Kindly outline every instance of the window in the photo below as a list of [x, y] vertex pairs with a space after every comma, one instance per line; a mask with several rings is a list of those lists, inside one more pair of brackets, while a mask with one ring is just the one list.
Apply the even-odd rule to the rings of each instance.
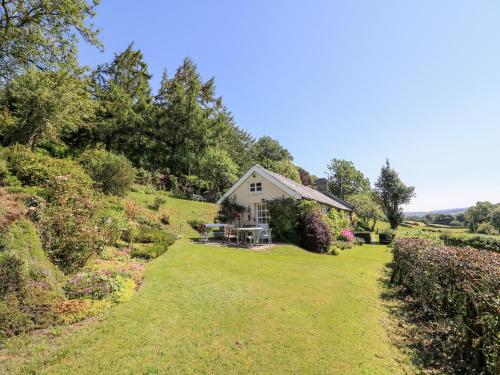
[[256, 204], [256, 211], [257, 225], [262, 224], [269, 224], [270, 220], [270, 217], [269, 210], [266, 203], [261, 203], [263, 204]]
[[250, 183], [250, 193], [253, 193], [262, 192], [262, 184], [261, 182], [257, 182], [255, 183]]

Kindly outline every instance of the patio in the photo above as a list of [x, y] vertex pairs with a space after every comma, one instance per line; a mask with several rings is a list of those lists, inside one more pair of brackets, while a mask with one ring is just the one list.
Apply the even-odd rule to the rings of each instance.
[[238, 247], [255, 248], [272, 247], [272, 229], [270, 229], [266, 223], [259, 226], [254, 225], [250, 225], [239, 227], [230, 224], [216, 223], [208, 223], [202, 225], [199, 231], [202, 235], [200, 241], [207, 244], [209, 243], [213, 243]]

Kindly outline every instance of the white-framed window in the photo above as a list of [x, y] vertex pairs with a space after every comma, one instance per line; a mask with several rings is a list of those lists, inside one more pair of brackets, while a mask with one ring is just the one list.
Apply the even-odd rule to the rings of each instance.
[[260, 182], [256, 182], [254, 183], [250, 183], [249, 187], [250, 191], [250, 193], [258, 193], [263, 191], [262, 187], [262, 183]]
[[266, 203], [260, 203], [256, 204], [256, 220], [258, 225], [261, 224], [269, 224], [270, 220], [270, 216], [268, 207]]

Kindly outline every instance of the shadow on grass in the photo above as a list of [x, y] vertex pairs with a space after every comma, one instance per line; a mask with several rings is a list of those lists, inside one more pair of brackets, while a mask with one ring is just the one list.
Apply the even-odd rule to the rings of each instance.
[[[438, 341], [442, 343], [447, 334], [447, 327], [438, 327], [436, 323], [432, 320], [430, 312], [428, 311], [412, 297], [407, 289], [391, 282], [391, 277], [394, 264], [391, 262], [386, 264], [382, 275], [378, 280], [382, 291], [380, 295], [387, 310], [397, 323], [392, 325], [389, 334], [391, 341], [399, 350], [407, 355], [419, 373], [430, 374], [453, 373], [451, 368], [447, 359], [437, 346]], [[436, 334], [440, 335], [439, 340], [435, 340]]]

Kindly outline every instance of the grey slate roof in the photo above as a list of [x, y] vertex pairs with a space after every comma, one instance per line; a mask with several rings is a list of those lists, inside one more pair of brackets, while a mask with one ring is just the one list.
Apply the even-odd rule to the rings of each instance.
[[339, 198], [324, 194], [317, 190], [313, 188], [305, 186], [290, 179], [277, 173], [268, 170], [260, 166], [259, 167], [265, 170], [269, 174], [283, 184], [298, 194], [305, 199], [309, 199], [325, 204], [329, 206], [348, 211], [352, 211], [351, 207], [345, 202], [341, 202]]

